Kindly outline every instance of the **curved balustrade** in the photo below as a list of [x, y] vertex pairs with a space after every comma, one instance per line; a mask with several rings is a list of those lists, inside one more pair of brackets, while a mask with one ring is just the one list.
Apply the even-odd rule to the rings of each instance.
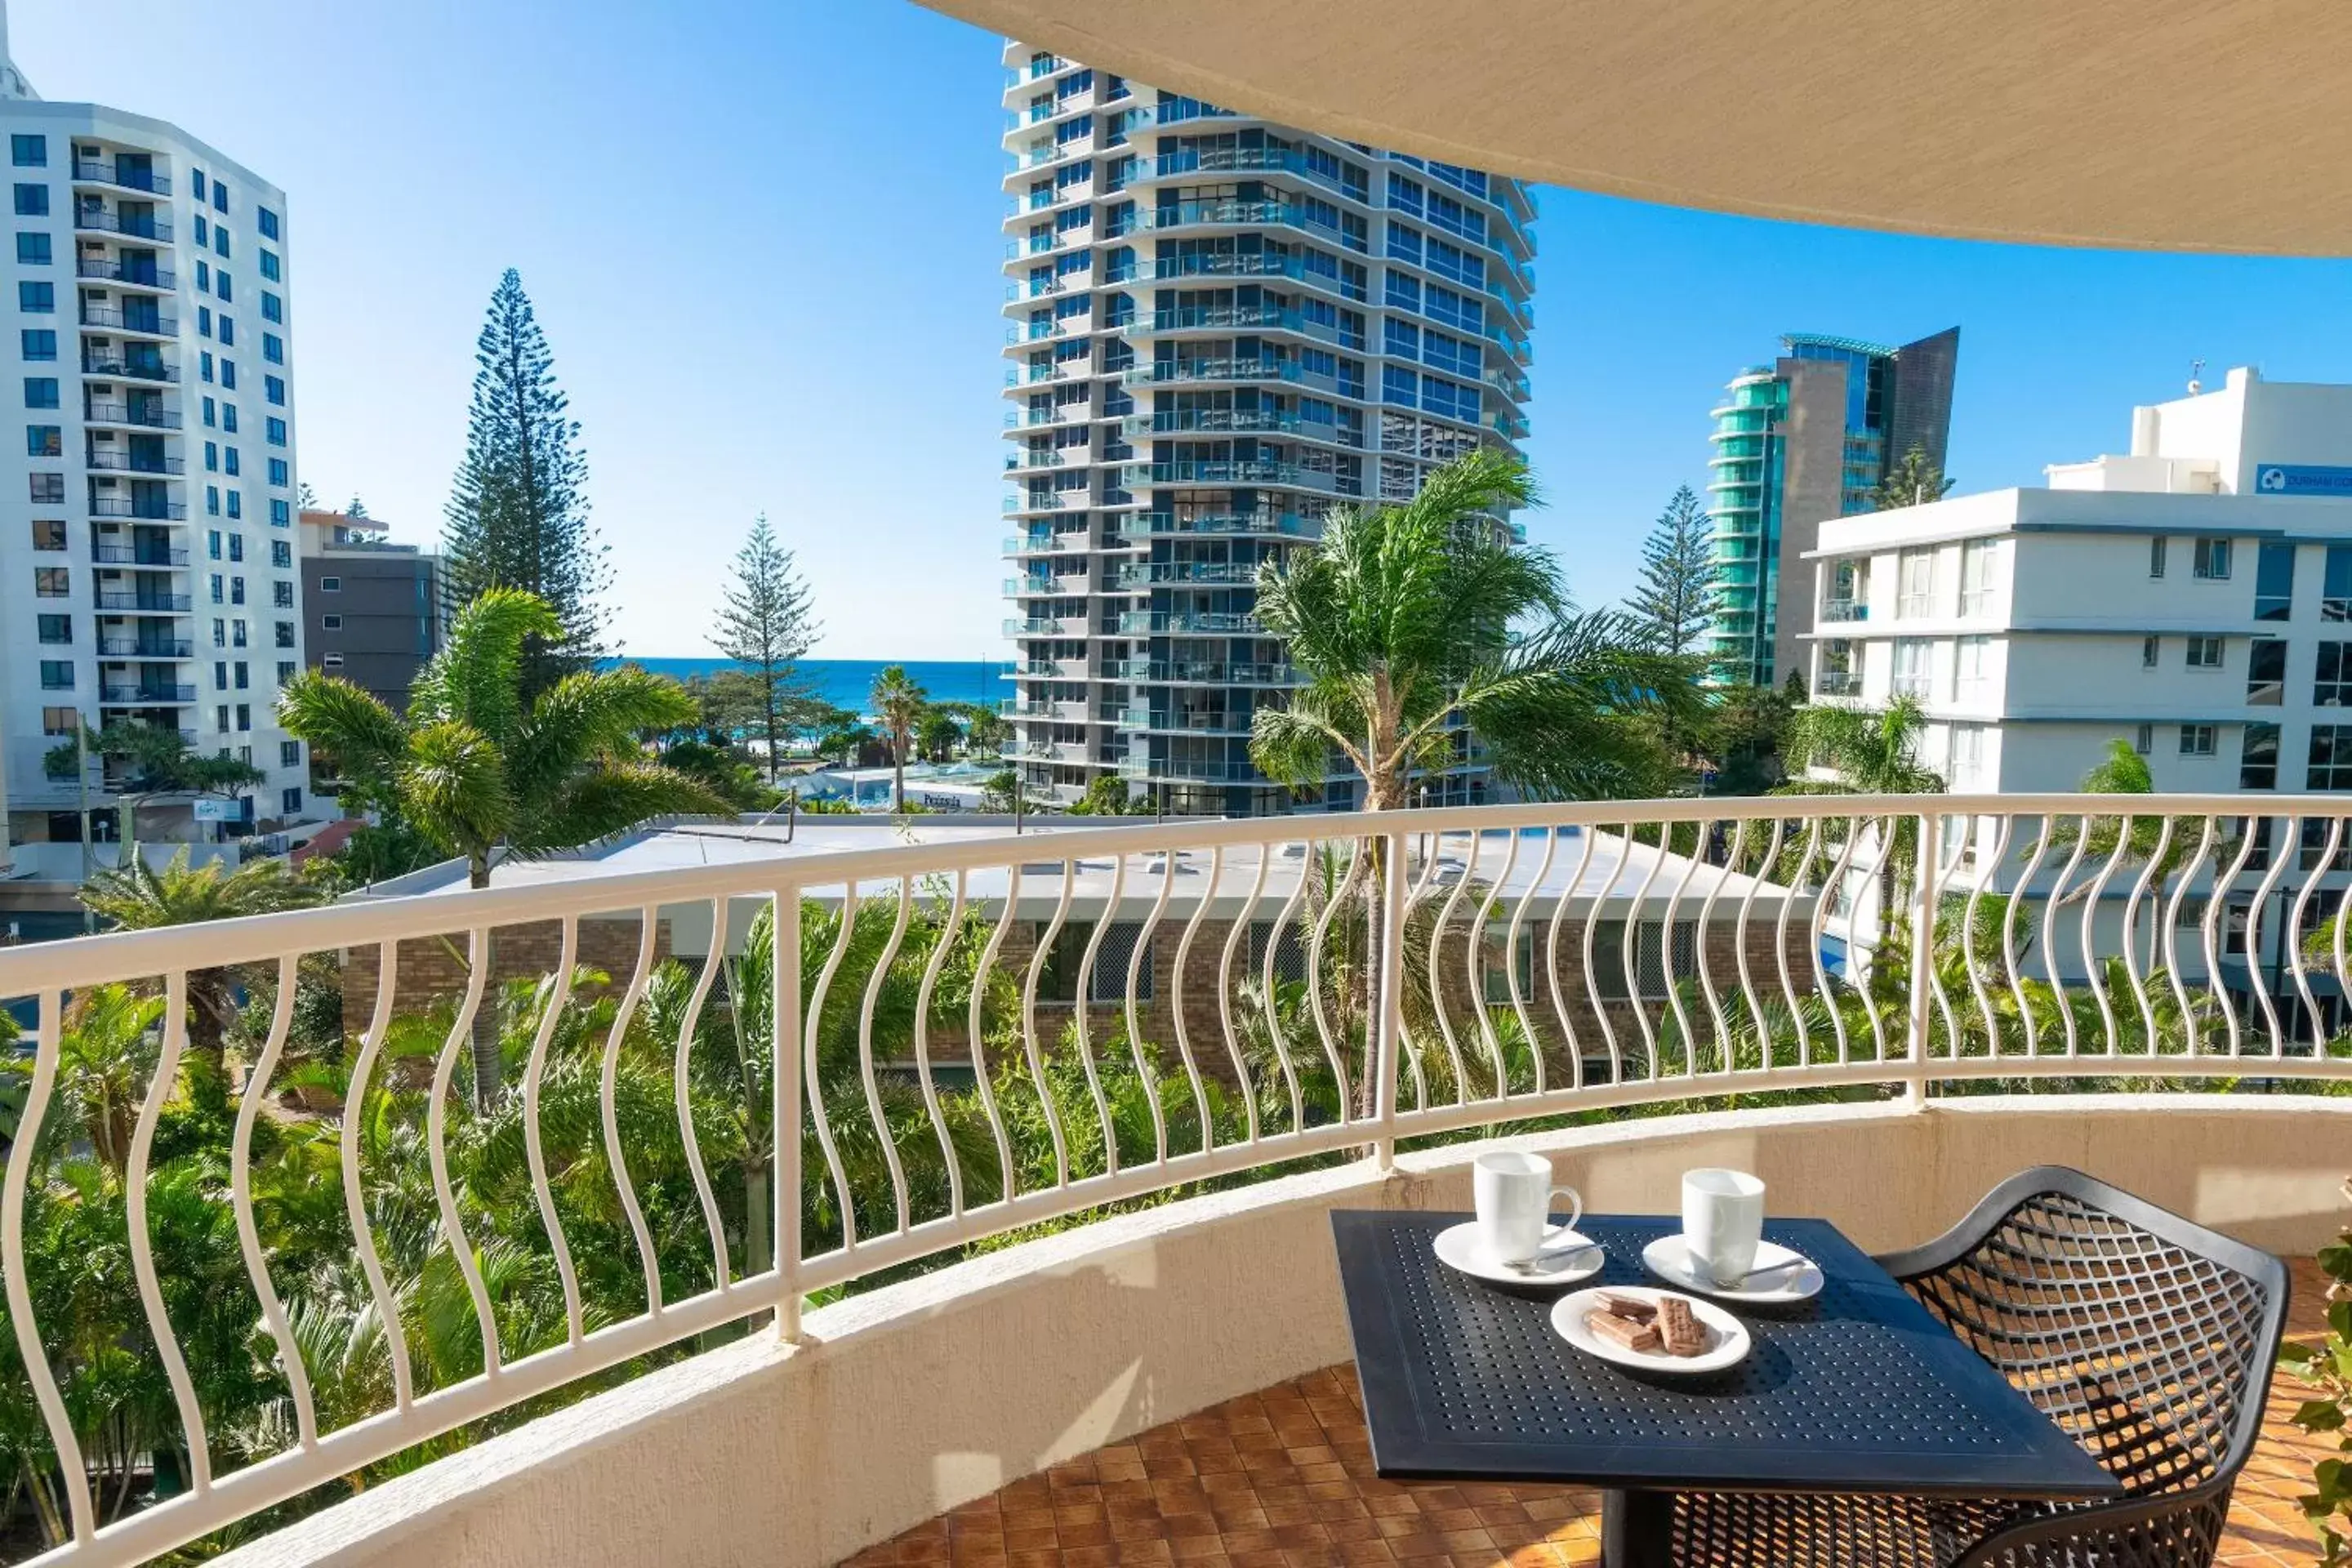
[[[1817, 797], [1580, 804], [1087, 826], [572, 878], [0, 950], [0, 996], [27, 998], [32, 1051], [0, 1201], [0, 1274], [38, 1423], [58, 1457], [68, 1541], [41, 1562], [120, 1564], [168, 1550], [456, 1427], [752, 1319], [795, 1335], [803, 1302], [1023, 1226], [1314, 1157], [1390, 1163], [1399, 1143], [1656, 1104], [1911, 1099], [2051, 1087], [2308, 1085], [2349, 1079], [2346, 905], [2352, 896], [2346, 801], [2219, 797]], [[161, 1364], [159, 1447], [184, 1454], [184, 1490], [107, 1523], [119, 1479], [60, 1382], [76, 1352], [37, 1220], [69, 1197], [67, 1168], [127, 1209], [124, 1331]], [[165, 1117], [178, 1083], [218, 1055], [226, 1029], [251, 1068], [210, 1133]], [[335, 1293], [273, 1242], [282, 1205], [301, 1200], [345, 1226]], [[93, 1075], [92, 1011], [113, 985], [162, 1003], [103, 1081]], [[199, 1397], [214, 1360], [256, 1347], [269, 1398], [240, 1417]], [[234, 1242], [219, 1278], [194, 1281], [158, 1265], [208, 1215]], [[331, 975], [352, 1039], [321, 1054], [296, 1004]], [[212, 1182], [157, 1176], [160, 1141], [217, 1138]], [[507, 1074], [478, 1111], [473, 1077], [486, 1039]], [[542, 1317], [516, 1305], [525, 1279], [544, 1280]]]

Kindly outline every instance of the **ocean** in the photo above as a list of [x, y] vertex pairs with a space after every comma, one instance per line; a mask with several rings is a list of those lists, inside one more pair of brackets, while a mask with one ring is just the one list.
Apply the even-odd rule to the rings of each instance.
[[[935, 702], [957, 700], [994, 704], [1013, 691], [1003, 677], [1010, 665], [1002, 659], [959, 661], [903, 661], [909, 675]], [[887, 660], [802, 659], [796, 667], [802, 678], [812, 683], [823, 700], [862, 715], [869, 711], [872, 685]], [[710, 675], [733, 667], [732, 661], [719, 657], [660, 658], [627, 656], [626, 661], [677, 679]]]

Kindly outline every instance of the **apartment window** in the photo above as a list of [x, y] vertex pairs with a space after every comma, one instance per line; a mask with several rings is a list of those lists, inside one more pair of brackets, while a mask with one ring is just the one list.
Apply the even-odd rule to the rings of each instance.
[[265, 361], [269, 363], [281, 364], [285, 363], [283, 340], [274, 333], [264, 332], [262, 342], [262, 351]]
[[27, 456], [35, 458], [57, 458], [62, 455], [62, 426], [27, 426]]
[[219, 384], [225, 390], [234, 390], [237, 384], [236, 363], [224, 356], [219, 363]]
[[70, 616], [58, 614], [43, 614], [37, 616], [37, 638], [40, 643], [47, 645], [69, 645], [72, 641]]
[[272, 527], [285, 528], [290, 526], [291, 517], [290, 502], [281, 498], [274, 498], [269, 500], [269, 521]]
[[229, 193], [226, 183], [215, 178], [211, 199], [215, 211], [225, 214], [229, 211]]
[[24, 381], [26, 405], [28, 409], [56, 409], [60, 407], [60, 382], [55, 377], [26, 377]]
[[207, 530], [207, 552], [209, 559], [218, 561], [224, 558], [222, 531], [216, 529]]
[[261, 276], [268, 280], [281, 281], [281, 272], [278, 256], [270, 250], [264, 249], [259, 252], [259, 268]]
[[253, 728], [253, 704], [249, 702], [241, 702], [236, 705], [236, 724], [237, 733], [243, 734]]
[[210, 574], [209, 578], [209, 597], [211, 604], [219, 605], [225, 603], [225, 576], [221, 574]]
[[221, 409], [221, 427], [224, 432], [229, 434], [237, 434], [239, 429], [238, 409], [235, 404], [224, 404]]
[[248, 624], [244, 618], [236, 618], [230, 622], [231, 633], [231, 647], [241, 648], [249, 646], [248, 637]]
[[77, 735], [80, 723], [80, 711], [77, 707], [64, 706], [48, 706], [42, 709], [43, 735], [50, 737]]
[[2308, 755], [2306, 787], [2315, 791], [2337, 791], [2352, 789], [2352, 725], [2321, 725], [2313, 727]]
[[2276, 723], [2251, 722], [2243, 726], [2240, 788], [2253, 790], [2269, 790], [2276, 787], [2280, 745], [2280, 728]]
[[217, 319], [219, 341], [226, 346], [234, 346], [236, 342], [236, 331], [234, 318], [223, 311]]
[[1975, 635], [1956, 639], [1953, 688], [1955, 700], [1970, 700], [1981, 694], [1989, 669], [1991, 637]]
[[16, 215], [23, 216], [47, 216], [49, 213], [49, 190], [45, 184], [19, 183], [15, 185], [14, 199]]
[[290, 465], [283, 458], [269, 458], [268, 464], [268, 482], [273, 486], [281, 487], [288, 485], [290, 480]]
[[2323, 621], [2335, 622], [2352, 621], [2352, 545], [2332, 544], [2327, 546], [2325, 558], [2320, 617]]
[[214, 280], [214, 292], [218, 299], [225, 302], [234, 302], [233, 280], [226, 268], [215, 269]]
[[71, 689], [75, 685], [73, 663], [69, 660], [43, 659], [39, 661], [39, 679], [42, 689], [50, 690]]
[[66, 521], [59, 520], [34, 520], [31, 524], [32, 547], [37, 551], [63, 552], [68, 548]]
[[2168, 540], [2165, 536], [2158, 535], [2150, 538], [2149, 577], [2154, 578], [2162, 578], [2166, 573]]
[[199, 292], [209, 292], [211, 288], [211, 278], [209, 263], [199, 259], [196, 264], [196, 287]]
[[2284, 622], [2291, 618], [2296, 549], [2292, 543], [2265, 542], [2258, 547], [2254, 618], [2259, 621]]
[[22, 359], [30, 362], [52, 362], [58, 359], [58, 340], [56, 331], [51, 329], [21, 329], [20, 335]]
[[1979, 787], [1982, 782], [1982, 758], [1985, 726], [1974, 724], [1958, 724], [1951, 727], [1949, 775], [1954, 789], [1964, 790]]
[[257, 230], [263, 238], [275, 240], [280, 237], [280, 224], [278, 216], [274, 210], [264, 207], [256, 208]]
[[275, 324], [281, 324], [284, 321], [282, 298], [277, 294], [265, 289], [261, 296], [260, 306], [262, 317], [266, 321]]
[[2153, 635], [2143, 637], [2142, 666], [2144, 669], [2155, 670], [2159, 666], [2161, 638]]
[[266, 440], [270, 446], [282, 447], [288, 445], [288, 427], [284, 419], [274, 416], [266, 417], [265, 426]]
[[2197, 579], [2225, 580], [2231, 576], [2231, 541], [2226, 538], [2200, 537], [2195, 541], [2192, 573]]
[[1906, 618], [1929, 616], [1934, 610], [1934, 571], [1936, 552], [1931, 549], [1904, 550], [1899, 556], [1897, 616]]
[[45, 280], [21, 280], [18, 286], [20, 311], [24, 313], [55, 313], [55, 284]]
[[47, 163], [46, 136], [38, 134], [13, 134], [11, 138], [12, 165], [20, 168], [46, 167]]
[[300, 745], [299, 742], [289, 740], [279, 742], [279, 765], [284, 768], [292, 768], [300, 765]]
[[2140, 755], [2147, 755], [2153, 752], [2155, 724], [2144, 722], [2137, 726], [2134, 741], [2134, 749]]
[[210, 232], [209, 223], [205, 216], [199, 215], [194, 216], [193, 228], [194, 243], [201, 248], [209, 243]]
[[230, 581], [230, 601], [233, 605], [241, 605], [247, 602], [247, 590], [246, 580], [242, 575], [232, 577]]
[[2282, 706], [2286, 670], [2287, 644], [2279, 638], [2263, 637], [2250, 641], [2248, 656], [2247, 701], [2252, 706]]
[[2321, 707], [2352, 707], [2352, 642], [2324, 641], [2317, 644], [2313, 703]]
[[297, 666], [291, 661], [280, 661], [276, 665], [277, 680], [281, 687], [293, 680]]
[[292, 563], [290, 544], [286, 541], [274, 539], [270, 543], [270, 558], [272, 566], [278, 569], [289, 569]]
[[290, 582], [279, 580], [273, 583], [273, 605], [278, 608], [292, 608], [294, 602], [293, 585]]
[[49, 234], [39, 232], [19, 232], [16, 236], [16, 258], [21, 266], [47, 266], [53, 263], [52, 241]]
[[205, 173], [200, 169], [192, 170], [191, 180], [191, 193], [194, 199], [198, 202], [206, 200], [208, 181]]
[[226, 449], [224, 456], [224, 471], [228, 475], [234, 477], [241, 476], [241, 462], [238, 448], [230, 447]]
[[215, 398], [207, 395], [201, 399], [201, 419], [204, 426], [208, 428], [215, 427], [217, 423], [217, 405]]
[[68, 567], [35, 567], [36, 591], [37, 597], [68, 597], [70, 593], [70, 572]]
[[2179, 754], [2186, 757], [2210, 757], [2216, 753], [2216, 727], [2210, 724], [2185, 724], [2179, 727]]
[[297, 647], [296, 627], [293, 622], [281, 620], [275, 623], [275, 646], [283, 648], [291, 648]]
[[293, 816], [299, 813], [302, 808], [302, 789], [295, 786], [289, 786], [281, 789], [280, 816]]
[[321, 655], [320, 663], [321, 668], [327, 670], [337, 670], [343, 667], [343, 656], [337, 652], [328, 652]]
[[1987, 614], [1990, 610], [1997, 541], [1969, 541], [1962, 545], [1961, 564], [1960, 614], [1965, 616]]
[[60, 505], [65, 501], [64, 475], [36, 473], [29, 476], [29, 499], [33, 503]]
[[2192, 636], [2186, 638], [2186, 666], [2191, 668], [2221, 668], [2223, 663], [2223, 638], [2217, 637]]
[[212, 383], [215, 380], [215, 357], [209, 351], [202, 351], [199, 356], [199, 369], [200, 378], [206, 383]]
[[229, 678], [228, 661], [219, 660], [214, 666], [215, 691], [225, 691], [228, 689]]
[[1893, 673], [1892, 689], [1895, 694], [1925, 698], [1929, 690], [1932, 644], [1924, 638], [1897, 638], [1893, 645]]
[[206, 472], [218, 472], [220, 465], [218, 443], [207, 439], [203, 445], [203, 466]]
[[340, 593], [341, 585], [340, 576], [321, 576], [319, 584], [319, 590], [322, 593]]
[[215, 485], [206, 485], [205, 489], [205, 508], [207, 515], [219, 516], [221, 511], [219, 488]]
[[242, 518], [241, 490], [231, 489], [226, 492], [226, 516], [234, 521]]
[[248, 689], [250, 685], [249, 664], [246, 661], [236, 661], [234, 668], [234, 689], [241, 690]]
[[320, 624], [322, 631], [341, 631], [343, 627], [343, 617], [338, 614], [328, 614], [321, 616]]

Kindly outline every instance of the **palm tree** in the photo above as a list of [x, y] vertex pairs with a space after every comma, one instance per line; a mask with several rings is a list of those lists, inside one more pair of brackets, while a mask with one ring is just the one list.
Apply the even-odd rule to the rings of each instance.
[[[279, 719], [288, 731], [329, 753], [362, 799], [407, 823], [446, 853], [466, 858], [470, 887], [487, 888], [495, 859], [565, 849], [666, 812], [731, 815], [730, 806], [703, 784], [646, 756], [638, 732], [688, 722], [695, 704], [677, 684], [633, 667], [569, 674], [526, 703], [520, 692], [527, 640], [560, 641], [564, 629], [546, 602], [525, 591], [488, 590], [457, 615], [444, 647], [417, 676], [405, 718], [341, 678], [305, 671], [287, 686], [279, 700]], [[499, 1068], [496, 1030], [485, 1009], [474, 1037], [477, 1100], [486, 1109], [497, 1094]]]
[[1695, 724], [1701, 711], [1694, 661], [1648, 650], [1637, 630], [1621, 616], [1573, 612], [1550, 555], [1503, 543], [1487, 519], [1533, 500], [1526, 467], [1508, 455], [1479, 449], [1433, 472], [1416, 499], [1403, 505], [1333, 510], [1317, 547], [1259, 571], [1256, 610], [1268, 633], [1284, 638], [1307, 683], [1284, 706], [1259, 707], [1254, 721], [1251, 758], [1266, 775], [1302, 789], [1326, 779], [1335, 750], [1365, 779], [1365, 810], [1402, 806], [1414, 774], [1449, 765], [1465, 738], [1483, 742], [1499, 776], [1531, 795], [1586, 798], [1662, 793], [1672, 783], [1673, 763], [1656, 739], [1658, 717]]
[[903, 666], [893, 664], [882, 669], [871, 689], [870, 700], [890, 740], [893, 756], [895, 808], [902, 813], [906, 808], [905, 767], [913, 735], [920, 724], [929, 703], [926, 689], [911, 679]]
[[1942, 776], [1918, 763], [1917, 752], [1927, 722], [1924, 708], [1916, 696], [1897, 695], [1884, 710], [1822, 703], [1800, 708], [1789, 719], [1786, 746], [1789, 756], [1799, 767], [1809, 764], [1827, 768], [1838, 776], [1832, 781], [1798, 781], [1776, 790], [1775, 794], [1904, 794], [1943, 793], [1947, 785]]
[[[130, 845], [119, 867], [94, 873], [80, 893], [85, 908], [120, 929], [143, 930], [232, 919], [316, 905], [329, 897], [329, 884], [298, 872], [283, 858], [257, 859], [231, 870], [219, 859], [192, 868], [190, 847], [182, 847], [165, 867], [154, 868]], [[225, 1037], [239, 1022], [238, 990], [274, 984], [274, 964], [190, 970], [186, 974], [192, 1099], [219, 1106], [226, 1104]]]

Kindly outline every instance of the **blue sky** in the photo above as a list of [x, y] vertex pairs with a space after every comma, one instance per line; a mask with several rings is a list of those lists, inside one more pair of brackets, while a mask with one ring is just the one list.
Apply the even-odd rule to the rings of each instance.
[[[819, 656], [961, 658], [998, 653], [1002, 336], [999, 40], [900, 0], [111, 0], [104, 33], [142, 45], [94, 50], [89, 0], [11, 0], [12, 53], [45, 97], [97, 100], [174, 121], [289, 190], [301, 472], [332, 503], [357, 492], [405, 539], [433, 537], [461, 445], [474, 335], [500, 268], [520, 268], [585, 430], [595, 519], [614, 553], [618, 630], [632, 653], [703, 654], [727, 556], [761, 510], [798, 552], [828, 626]], [[1586, 604], [1609, 603], [1632, 584], [1642, 535], [1675, 484], [1704, 485], [1708, 407], [1725, 380], [1795, 328], [1901, 342], [1958, 322], [1963, 332], [1950, 468], [1964, 490], [2038, 482], [2042, 465], [2120, 447], [2133, 404], [2178, 395], [2192, 362], [2259, 364], [2273, 379], [2352, 380], [2347, 264], [2041, 251], [1755, 223], [1543, 191], [1530, 454], [1549, 504], [1528, 521]]]

